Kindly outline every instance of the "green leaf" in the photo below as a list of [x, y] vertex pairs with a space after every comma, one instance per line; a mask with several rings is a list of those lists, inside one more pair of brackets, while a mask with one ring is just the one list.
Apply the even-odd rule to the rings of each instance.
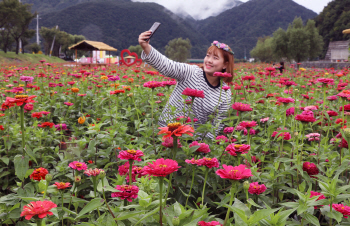
[[141, 222], [145, 219], [154, 214], [158, 212], [159, 211], [159, 207], [157, 207], [157, 208], [150, 212], [146, 214], [137, 222], [134, 224], [136, 225]]
[[343, 218], [343, 214], [342, 214], [339, 212], [334, 210], [331, 212], [327, 212], [326, 215], [327, 216], [330, 218], [331, 218], [335, 219], [338, 223], [341, 222], [342, 218]]
[[35, 156], [31, 149], [29, 145], [26, 145], [25, 147], [25, 151], [34, 162], [38, 165], [37, 161], [36, 160]]
[[248, 224], [248, 221], [247, 216], [246, 216], [244, 211], [238, 208], [232, 206], [226, 205], [224, 206], [227, 206], [241, 218], [244, 222]]
[[24, 180], [26, 173], [29, 168], [29, 160], [28, 156], [16, 155], [14, 158], [15, 172], [16, 176], [22, 181]]
[[102, 198], [96, 198], [92, 200], [81, 210], [76, 218], [76, 219], [79, 218], [85, 214], [94, 210], [103, 205], [103, 203], [104, 203]]
[[142, 211], [133, 212], [135, 211], [131, 212], [125, 212], [121, 213], [118, 217], [114, 218], [117, 220], [124, 220], [132, 217], [136, 215], [140, 215], [140, 213], [144, 212]]
[[279, 210], [281, 208], [277, 208], [273, 209], [265, 209], [256, 211], [250, 218], [249, 221], [248, 225], [253, 225], [257, 223], [261, 220], [267, 217], [269, 217], [269, 215]]
[[250, 197], [247, 201], [248, 201], [248, 203], [256, 207], [263, 209], [263, 207], [255, 203], [254, 200], [253, 201]]
[[5, 156], [0, 158], [7, 166], [9, 163], [9, 158]]
[[320, 226], [320, 224], [318, 220], [315, 216], [312, 215], [307, 212], [306, 211], [303, 215], [304, 220], [305, 219], [312, 224], [318, 226]]

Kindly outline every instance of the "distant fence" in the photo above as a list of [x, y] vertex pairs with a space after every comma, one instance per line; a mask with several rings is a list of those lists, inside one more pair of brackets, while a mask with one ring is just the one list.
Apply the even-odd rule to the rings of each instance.
[[350, 62], [340, 62], [322, 61], [311, 61], [307, 62], [301, 62], [301, 63], [300, 67], [307, 68], [327, 68], [342, 69], [345, 67], [350, 67]]

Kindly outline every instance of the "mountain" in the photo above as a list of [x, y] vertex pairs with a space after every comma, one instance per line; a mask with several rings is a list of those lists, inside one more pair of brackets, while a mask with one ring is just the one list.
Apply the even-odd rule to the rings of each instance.
[[71, 6], [59, 11], [47, 13], [41, 16], [40, 25], [47, 27], [52, 27], [59, 25], [60, 29], [71, 34], [80, 34], [85, 36], [88, 40], [101, 41], [120, 50], [127, 48], [131, 45], [137, 45], [139, 34], [149, 29], [155, 21], [161, 22], [161, 26], [151, 40], [151, 44], [157, 49], [164, 53], [165, 47], [171, 39], [181, 37], [191, 39], [192, 48], [191, 52], [193, 57], [203, 57], [203, 46], [208, 46], [210, 43], [197, 31], [188, 23], [162, 6], [154, 3], [145, 3], [126, 1], [106, 1], [91, 1], [85, 2]]
[[342, 31], [350, 28], [350, 0], [332, 0], [324, 9], [315, 19], [316, 25], [319, 30], [320, 35], [322, 35], [325, 43], [323, 56], [325, 55], [330, 41], [338, 41], [349, 40], [350, 36], [349, 34], [342, 34]]
[[291, 0], [251, 0], [232, 8], [233, 4], [239, 2], [235, 0], [231, 2], [227, 1], [223, 7], [229, 9], [216, 16], [212, 16], [203, 20], [195, 20], [183, 10], [182, 16], [178, 16], [168, 9], [156, 3], [136, 2], [129, 0], [22, 0], [24, 3], [33, 3], [33, 9], [41, 13], [40, 26], [51, 27], [59, 25], [60, 29], [72, 34], [84, 35], [89, 40], [101, 41], [120, 50], [127, 48], [131, 45], [138, 45], [137, 39], [140, 33], [149, 29], [156, 20], [162, 24], [157, 33], [152, 39], [151, 44], [162, 53], [170, 40], [181, 37], [190, 39], [192, 45], [191, 58], [203, 58], [206, 50], [212, 41], [216, 40], [228, 44], [233, 49], [236, 58], [243, 58], [246, 54], [249, 58], [249, 52], [256, 44], [259, 37], [270, 35], [280, 27], [286, 29], [296, 16], [300, 16], [305, 21], [318, 15]]
[[251, 49], [254, 48], [259, 37], [268, 36], [270, 35], [279, 28], [287, 29], [288, 25], [293, 21], [295, 17], [301, 17], [305, 21], [318, 15], [316, 13], [298, 4], [291, 0], [251, 0], [245, 3], [226, 11], [215, 17], [210, 17], [204, 20], [198, 21], [197, 26], [198, 31], [202, 33], [204, 37], [211, 41], [216, 40], [228, 44], [235, 53], [235, 58], [243, 58], [245, 51], [248, 57]]

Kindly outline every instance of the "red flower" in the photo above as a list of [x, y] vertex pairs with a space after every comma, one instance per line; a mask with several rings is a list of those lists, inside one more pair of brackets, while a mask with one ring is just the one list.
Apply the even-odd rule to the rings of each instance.
[[332, 208], [337, 211], [341, 213], [342, 213], [344, 218], [348, 218], [349, 215], [350, 217], [350, 207], [348, 206], [346, 206], [342, 204], [332, 204]]
[[3, 125], [0, 125], [0, 130], [4, 130], [4, 129]]
[[50, 209], [55, 208], [58, 206], [56, 204], [50, 201], [44, 200], [46, 201], [40, 201], [32, 202], [27, 205], [23, 207], [23, 210], [20, 216], [23, 217], [24, 215], [26, 220], [30, 220], [32, 217], [37, 215], [41, 219], [47, 216], [48, 215], [52, 216], [54, 214], [48, 210], [52, 210]]
[[[315, 196], [319, 196], [316, 201], [323, 200], [321, 199], [326, 199], [326, 197], [321, 193], [316, 192], [312, 191], [309, 193], [311, 193], [310, 198], [314, 197]], [[317, 206], [314, 206], [314, 209], [317, 209]]]
[[296, 115], [295, 118], [296, 120], [304, 122], [314, 122], [317, 120], [311, 115], [306, 115], [300, 114], [302, 115]]
[[213, 76], [218, 77], [231, 77], [233, 76], [229, 73], [225, 72], [224, 73], [220, 72], [215, 72], [213, 75]]
[[132, 160], [141, 161], [141, 156], [144, 156], [143, 152], [139, 150], [127, 150], [125, 151], [121, 151], [118, 156], [118, 158], [126, 160]]
[[164, 160], [162, 157], [161, 159], [157, 159], [157, 160], [151, 163], [148, 163], [148, 165], [144, 167], [144, 170], [145, 174], [148, 174], [152, 176], [161, 177], [161, 176], [164, 177], [178, 170], [178, 169], [182, 167], [180, 165], [179, 167], [177, 161], [169, 159]]
[[38, 118], [38, 119], [42, 117], [42, 113], [40, 112], [36, 112], [32, 113], [32, 118]]
[[[284, 140], [290, 140], [291, 138], [291, 134], [287, 132], [282, 132], [277, 136], [279, 137], [283, 137]], [[275, 137], [279, 132], [280, 131], [274, 131], [272, 135], [271, 136], [271, 137]]]
[[56, 182], [55, 181], [54, 186], [56, 186], [58, 190], [63, 190], [67, 188], [72, 186], [68, 181], [67, 183], [61, 182]]
[[216, 174], [220, 176], [220, 177], [224, 179], [237, 180], [245, 179], [250, 177], [253, 176], [250, 169], [247, 169], [246, 166], [242, 164], [238, 166], [232, 167], [234, 166], [228, 166], [224, 164], [223, 167], [225, 169], [220, 169], [216, 171]]
[[345, 118], [344, 123], [342, 118], [337, 118], [339, 119], [336, 119], [335, 123], [338, 124], [342, 124], [343, 125], [347, 124], [347, 120]]
[[233, 109], [239, 111], [243, 112], [244, 111], [251, 111], [253, 110], [249, 104], [244, 104], [239, 102], [235, 102], [232, 106]]
[[262, 193], [267, 189], [265, 185], [263, 184], [259, 185], [259, 183], [258, 182], [254, 182], [250, 184], [248, 191], [251, 194], [258, 194], [258, 195]]
[[197, 97], [202, 98], [206, 97], [204, 95], [204, 91], [200, 90], [193, 89], [189, 88], [186, 88], [182, 93], [182, 95], [184, 95], [192, 97]]
[[180, 137], [181, 136], [184, 134], [188, 134], [189, 136], [193, 136], [194, 129], [191, 126], [187, 125], [182, 125], [181, 123], [177, 122], [175, 123], [171, 123], [166, 126], [168, 127], [159, 127], [158, 129], [162, 130], [157, 134], [167, 134], [161, 139], [165, 140], [167, 137], [176, 136]]
[[243, 154], [248, 153], [248, 152], [250, 149], [250, 145], [240, 144], [230, 144], [226, 147], [225, 151], [229, 152], [229, 154], [233, 156], [237, 156], [237, 153]]
[[[344, 111], [350, 111], [350, 104], [346, 105], [344, 105]], [[339, 111], [342, 111], [343, 110], [343, 106], [340, 106]]]
[[139, 189], [137, 186], [129, 185], [118, 185], [114, 188], [120, 191], [122, 192], [115, 192], [111, 194], [111, 197], [118, 197], [122, 200], [126, 199], [130, 202], [132, 202], [132, 200], [137, 198], [138, 196]]
[[48, 174], [48, 170], [44, 168], [40, 167], [40, 168], [34, 170], [32, 174], [30, 175], [30, 179], [32, 179], [38, 181], [42, 180], [43, 179], [45, 180], [46, 175]]
[[330, 116], [338, 116], [338, 113], [334, 111], [327, 111], [327, 114]]
[[213, 158], [207, 158], [205, 157], [201, 159], [198, 159], [198, 161], [197, 165], [201, 166], [205, 166], [209, 168], [211, 168], [216, 167], [216, 168], [220, 166], [220, 164], [218, 160], [219, 159]]
[[6, 100], [4, 104], [11, 107], [11, 104], [13, 107], [16, 103], [17, 106], [22, 106], [24, 104], [36, 102], [33, 99], [37, 96], [33, 95], [31, 96], [25, 95], [16, 95], [15, 98], [7, 97], [6, 96]]
[[43, 128], [50, 127], [51, 128], [56, 124], [49, 122], [45, 122], [41, 124], [38, 124], [38, 127]]
[[306, 162], [304, 162], [303, 165], [303, 171], [305, 171], [309, 174], [307, 175], [316, 175], [320, 172], [319, 171], [317, 167], [314, 163]]
[[163, 85], [163, 83], [162, 82], [154, 81], [150, 81], [143, 84], [144, 87], [152, 88], [153, 90], [153, 88], [162, 87]]

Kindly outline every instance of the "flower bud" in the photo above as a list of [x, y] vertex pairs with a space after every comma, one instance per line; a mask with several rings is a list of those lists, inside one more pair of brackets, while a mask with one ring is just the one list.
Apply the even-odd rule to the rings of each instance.
[[45, 177], [45, 180], [49, 183], [52, 181], [53, 177], [51, 174], [47, 174]]
[[80, 183], [81, 181], [81, 176], [75, 176], [74, 182], [76, 183]]
[[243, 184], [243, 187], [246, 192], [249, 188], [250, 186], [250, 183], [247, 181], [246, 180]]
[[102, 180], [106, 175], [105, 171], [101, 169], [99, 175], [99, 176]]
[[180, 224], [180, 220], [179, 217], [174, 216], [172, 220], [172, 224], [175, 226], [178, 226]]

